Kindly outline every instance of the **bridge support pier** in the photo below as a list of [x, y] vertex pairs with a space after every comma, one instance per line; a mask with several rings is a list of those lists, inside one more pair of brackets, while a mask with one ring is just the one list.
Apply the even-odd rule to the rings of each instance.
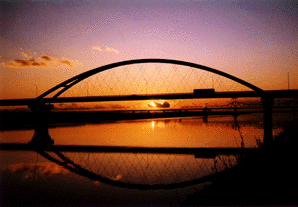
[[237, 119], [238, 115], [237, 112], [237, 108], [235, 106], [234, 111], [234, 119], [235, 123], [237, 123]]
[[208, 116], [206, 115], [203, 116], [203, 121], [204, 123], [208, 123]]
[[206, 123], [208, 122], [208, 109], [206, 105], [205, 107], [202, 111], [203, 115], [203, 122]]
[[53, 105], [49, 104], [50, 105], [46, 105], [43, 103], [36, 103], [28, 106], [31, 110], [33, 114], [34, 122], [34, 135], [32, 139], [29, 143], [29, 144], [40, 145], [47, 145], [54, 144], [54, 140], [52, 139], [51, 138], [48, 132], [48, 120], [50, 111], [53, 107]]
[[274, 98], [265, 96], [261, 98], [262, 104], [263, 102], [263, 107], [264, 131], [264, 144], [267, 144], [265, 145], [272, 143], [273, 139], [272, 126], [272, 109], [274, 102]]

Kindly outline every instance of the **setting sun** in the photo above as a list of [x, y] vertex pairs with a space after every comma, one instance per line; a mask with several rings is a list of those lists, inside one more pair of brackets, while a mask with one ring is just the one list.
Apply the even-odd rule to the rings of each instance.
[[151, 107], [156, 107], [156, 104], [152, 101], [150, 104]]

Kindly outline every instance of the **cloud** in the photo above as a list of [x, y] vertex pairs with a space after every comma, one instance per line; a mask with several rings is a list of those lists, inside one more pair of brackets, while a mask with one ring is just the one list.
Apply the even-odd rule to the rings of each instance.
[[119, 54], [119, 51], [113, 48], [107, 47], [106, 46], [106, 51], [109, 52], [114, 52], [115, 54]]
[[114, 177], [110, 177], [111, 180], [116, 181], [120, 180], [122, 177], [121, 175], [118, 175]]
[[59, 59], [51, 57], [46, 55], [43, 55], [39, 57], [41, 58], [41, 59], [48, 62], [58, 62], [62, 64], [69, 65], [67, 66], [73, 67], [73, 64], [71, 63], [72, 62], [66, 59], [59, 60]]
[[35, 58], [31, 57], [29, 57], [28, 60], [34, 62], [35, 62]]
[[67, 65], [71, 67], [73, 67], [73, 64], [68, 60], [58, 60], [59, 63]]
[[5, 63], [1, 63], [2, 67], [18, 68], [29, 67], [45, 67], [49, 66], [44, 62], [39, 62], [34, 60], [36, 59], [32, 58], [29, 58], [31, 59], [16, 59], [13, 61]]
[[100, 47], [96, 46], [94, 46], [91, 48], [99, 51], [102, 52], [103, 51]]
[[102, 184], [98, 181], [96, 180], [95, 179], [94, 184], [98, 185]]
[[153, 103], [155, 104], [148, 104], [148, 107], [153, 108], [151, 107], [162, 108], [169, 108], [170, 107], [170, 103], [166, 101], [162, 102], [154, 101]]
[[[114, 181], [118, 181], [122, 179], [122, 175], [118, 175], [113, 177], [111, 176], [110, 175], [109, 179]], [[94, 184], [96, 185], [100, 185], [102, 183], [100, 181], [96, 180], [94, 180]]]
[[60, 174], [64, 174], [69, 172], [68, 170], [56, 164], [52, 163], [35, 163], [37, 164], [31, 163], [27, 164], [19, 163], [20, 164], [15, 164], [8, 166], [7, 170], [10, 172], [14, 173], [18, 173], [21, 174], [24, 179], [35, 178], [41, 178], [49, 176], [60, 173]]
[[115, 49], [110, 47], [106, 47], [104, 51], [102, 48], [101, 48], [97, 46], [94, 46], [91, 48], [99, 51], [102, 52], [112, 52], [116, 54], [117, 54], [121, 53], [119, 51]]
[[59, 64], [55, 64], [58, 63], [69, 66], [70, 67], [74, 67], [73, 63], [69, 60], [65, 59], [59, 59], [45, 55], [41, 55], [40, 57], [36, 58], [30, 56], [23, 52], [21, 52], [21, 56], [26, 57], [21, 59], [16, 59], [12, 61], [4, 63], [1, 63], [2, 68], [3, 67], [14, 68], [19, 68], [38, 67], [46, 67], [53, 66], [57, 68], [59, 68]]
[[53, 62], [52, 58], [46, 55], [42, 55], [40, 58], [45, 61], [51, 62], [52, 60]]
[[28, 54], [27, 54], [23, 52], [21, 52], [21, 55], [26, 58], [28, 57]]
[[111, 104], [107, 107], [113, 109], [123, 109], [130, 108], [128, 106], [124, 106], [119, 104]]

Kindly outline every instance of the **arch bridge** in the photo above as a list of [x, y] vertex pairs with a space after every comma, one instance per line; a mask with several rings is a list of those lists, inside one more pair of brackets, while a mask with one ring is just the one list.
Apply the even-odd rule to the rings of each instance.
[[[226, 166], [230, 161], [219, 160], [221, 155], [244, 155], [256, 150], [251, 148], [165, 148], [125, 147], [93, 146], [70, 146], [52, 145], [54, 142], [48, 133], [47, 116], [55, 103], [78, 102], [113, 101], [155, 100], [184, 99], [223, 98], [242, 97], [260, 97], [263, 105], [264, 121], [264, 143], [270, 143], [272, 139], [272, 108], [275, 97], [292, 96], [288, 93], [265, 91], [239, 78], [215, 69], [197, 64], [178, 60], [158, 59], [138, 59], [114, 63], [93, 69], [80, 74], [65, 81], [50, 89], [33, 100], [19, 100], [19, 104], [28, 104], [35, 117], [34, 135], [29, 145], [11, 144], [1, 144], [1, 150], [35, 150], [48, 159], [76, 173], [104, 183], [114, 184], [119, 186], [145, 189], [152, 189], [184, 187], [193, 182], [197, 184], [215, 178], [215, 173], [221, 169], [214, 167], [215, 163], [220, 164], [221, 168]], [[98, 74], [108, 79], [94, 79], [107, 89], [99, 96], [92, 96], [89, 86], [85, 88], [88, 96], [66, 97], [60, 97], [80, 83]], [[209, 86], [206, 76], [197, 72], [199, 71], [209, 73], [222, 77], [236, 83], [250, 91], [241, 90], [235, 91], [217, 91], [215, 79], [220, 86], [225, 83], [222, 79], [212, 77]], [[154, 63], [172, 65], [182, 67], [182, 69], [173, 67], [169, 70], [161, 67], [150, 71], [153, 75], [149, 76], [147, 71], [140, 65], [145, 64], [156, 64]], [[187, 168], [191, 166], [203, 170], [208, 169], [204, 178], [199, 177], [197, 169]], [[119, 161], [123, 159], [122, 153], [128, 153], [125, 159], [129, 159], [129, 168]], [[152, 87], [165, 85], [173, 88], [164, 90], [160, 87], [156, 87], [158, 93], [152, 93]], [[104, 166], [102, 170], [89, 167], [89, 162], [99, 162], [96, 166]], [[234, 101], [226, 106], [235, 108], [244, 104]], [[125, 93], [116, 94], [113, 87], [123, 89]], [[121, 81], [138, 89], [133, 92], [129, 86], [122, 85]], [[137, 183], [131, 183], [131, 180], [135, 181], [139, 179], [140, 174], [146, 176]], [[139, 66], [130, 72], [125, 66]], [[163, 162], [162, 169], [156, 168], [155, 163]], [[152, 181], [147, 177], [156, 177], [159, 179]], [[181, 168], [177, 173], [176, 167], [180, 164]], [[120, 68], [123, 72], [119, 74], [116, 68]], [[186, 68], [191, 68], [191, 72], [187, 72]], [[120, 178], [117, 172], [123, 173]], [[107, 78], [112, 74], [115, 78]], [[79, 152], [83, 155], [79, 156], [75, 152]], [[191, 172], [187, 176], [183, 174], [187, 172]], [[110, 171], [110, 176], [104, 169]], [[110, 161], [103, 164], [105, 159]], [[162, 156], [166, 154], [171, 154], [171, 156]], [[114, 164], [109, 166], [111, 160]], [[5, 102], [0, 101], [0, 106]], [[294, 96], [298, 96], [297, 90]], [[183, 156], [176, 158], [178, 154]], [[9, 100], [5, 104], [9, 105]], [[150, 85], [149, 81], [154, 83]]]
[[[50, 89], [36, 98], [34, 102], [29, 106], [35, 116], [36, 123], [35, 126], [35, 133], [31, 143], [43, 143], [52, 144], [53, 142], [48, 133], [48, 129], [45, 116], [51, 109], [53, 106], [50, 104], [46, 105], [43, 100], [47, 95], [54, 94], [51, 98], [47, 99], [47, 102], [52, 103], [56, 102], [57, 98], [72, 87], [86, 79], [96, 74], [123, 66], [150, 63], [171, 64], [175, 66], [180, 66], [187, 67], [215, 74], [233, 81], [248, 88], [254, 92], [254, 96], [261, 97], [264, 110], [264, 142], [270, 142], [272, 139], [272, 112], [273, 98], [268, 95], [265, 91], [241, 79], [221, 71], [205, 66], [193, 63], [178, 60], [162, 59], [138, 59], [134, 60], [131, 60], [114, 63], [99, 67], [82, 73], [65, 81]], [[215, 97], [213, 92], [211, 93], [206, 89], [201, 91], [197, 91], [192, 94], [172, 93], [154, 95], [133, 94], [121, 96], [108, 96], [93, 98], [93, 102], [97, 99], [108, 100], [135, 100], [158, 99], [172, 99], [203, 98], [207, 97], [208, 98]], [[154, 76], [159, 76], [163, 75], [167, 81], [168, 74], [160, 73]], [[188, 81], [192, 81], [192, 77], [195, 73], [188, 75]], [[145, 79], [146, 85], [146, 89], [147, 91], [148, 80]], [[73, 101], [79, 101], [80, 97]], [[148, 73], [143, 73], [142, 76], [144, 76]], [[152, 80], [152, 76], [148, 79]], [[87, 101], [91, 101], [90, 97]], [[162, 83], [165, 84], [166, 80]], [[127, 71], [127, 68], [123, 69]], [[244, 95], [240, 93], [238, 95]]]

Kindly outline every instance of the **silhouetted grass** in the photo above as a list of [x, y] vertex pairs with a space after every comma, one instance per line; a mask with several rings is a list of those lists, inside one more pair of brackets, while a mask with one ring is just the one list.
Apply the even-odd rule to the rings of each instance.
[[[190, 196], [184, 205], [220, 205], [220, 206], [224, 205], [228, 206], [233, 205], [291, 205], [298, 205], [298, 147], [298, 121], [286, 124], [284, 131], [276, 137], [272, 144], [268, 145], [262, 145], [255, 154], [249, 156], [238, 160], [238, 164], [231, 168], [227, 168], [222, 174], [221, 172], [215, 182], [208, 186], [200, 192]], [[261, 145], [261, 140], [256, 141]]]

